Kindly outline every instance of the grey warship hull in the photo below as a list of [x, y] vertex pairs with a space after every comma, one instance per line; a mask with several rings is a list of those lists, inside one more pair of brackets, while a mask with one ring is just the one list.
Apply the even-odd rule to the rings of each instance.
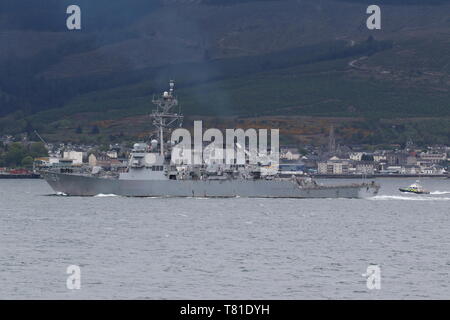
[[45, 172], [41, 174], [55, 192], [61, 193], [71, 196], [93, 196], [101, 194], [113, 194], [121, 196], [138, 197], [235, 197], [262, 198], [364, 198], [374, 196], [378, 190], [374, 185], [364, 183], [339, 186], [322, 186], [316, 185], [302, 186], [293, 180], [209, 180], [126, 180], [111, 178], [103, 178], [92, 176], [49, 172]]

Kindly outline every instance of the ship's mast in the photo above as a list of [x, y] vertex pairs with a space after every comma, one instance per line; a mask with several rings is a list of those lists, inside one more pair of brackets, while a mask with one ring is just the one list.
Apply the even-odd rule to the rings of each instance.
[[178, 100], [174, 94], [174, 90], [175, 82], [172, 80], [170, 80], [169, 87], [169, 92], [166, 91], [161, 95], [157, 97], [154, 96], [152, 100], [153, 104], [156, 105], [156, 109], [152, 112], [151, 116], [153, 120], [153, 125], [157, 128], [158, 132], [160, 147], [160, 154], [164, 157], [164, 135], [166, 130], [171, 128], [178, 124], [180, 126], [181, 126], [183, 118], [182, 114], [175, 113], [174, 110], [178, 105]]

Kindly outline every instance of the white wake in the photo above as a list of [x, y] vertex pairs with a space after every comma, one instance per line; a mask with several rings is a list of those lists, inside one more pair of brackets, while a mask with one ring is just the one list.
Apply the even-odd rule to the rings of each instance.
[[397, 196], [383, 195], [379, 195], [368, 199], [373, 200], [394, 200], [415, 201], [449, 201], [450, 197], [439, 197], [421, 196], [423, 195], [417, 196], [409, 196], [411, 197], [405, 196]]
[[434, 191], [429, 193], [432, 195], [439, 195], [450, 194], [450, 191]]

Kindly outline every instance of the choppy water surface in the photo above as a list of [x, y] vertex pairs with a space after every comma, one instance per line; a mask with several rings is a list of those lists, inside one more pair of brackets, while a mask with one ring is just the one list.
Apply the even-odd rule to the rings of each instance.
[[[200, 199], [126, 198], [109, 195], [93, 197], [73, 197], [55, 196], [43, 180], [0, 181], [0, 299], [70, 299], [113, 298], [136, 299], [327, 299], [450, 298], [450, 179], [422, 179], [423, 186], [432, 191], [430, 195], [401, 194], [396, 188], [411, 184], [415, 179], [378, 179], [382, 186], [380, 195], [368, 200], [346, 199], [333, 200], [285, 199]], [[371, 263], [381, 267], [381, 290], [369, 290], [362, 275]], [[66, 289], [66, 268], [70, 265], [81, 266], [81, 290]]]

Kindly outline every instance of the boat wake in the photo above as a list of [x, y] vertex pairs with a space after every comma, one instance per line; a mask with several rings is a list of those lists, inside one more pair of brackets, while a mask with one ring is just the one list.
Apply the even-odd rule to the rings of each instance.
[[395, 200], [414, 201], [450, 201], [450, 197], [441, 197], [419, 196], [409, 196], [411, 197], [405, 196], [397, 196], [383, 195], [379, 195], [371, 198], [367, 198], [370, 200], [385, 200], [383, 201], [390, 200]]
[[439, 195], [450, 194], [450, 191], [434, 191], [429, 194], [433, 195]]

